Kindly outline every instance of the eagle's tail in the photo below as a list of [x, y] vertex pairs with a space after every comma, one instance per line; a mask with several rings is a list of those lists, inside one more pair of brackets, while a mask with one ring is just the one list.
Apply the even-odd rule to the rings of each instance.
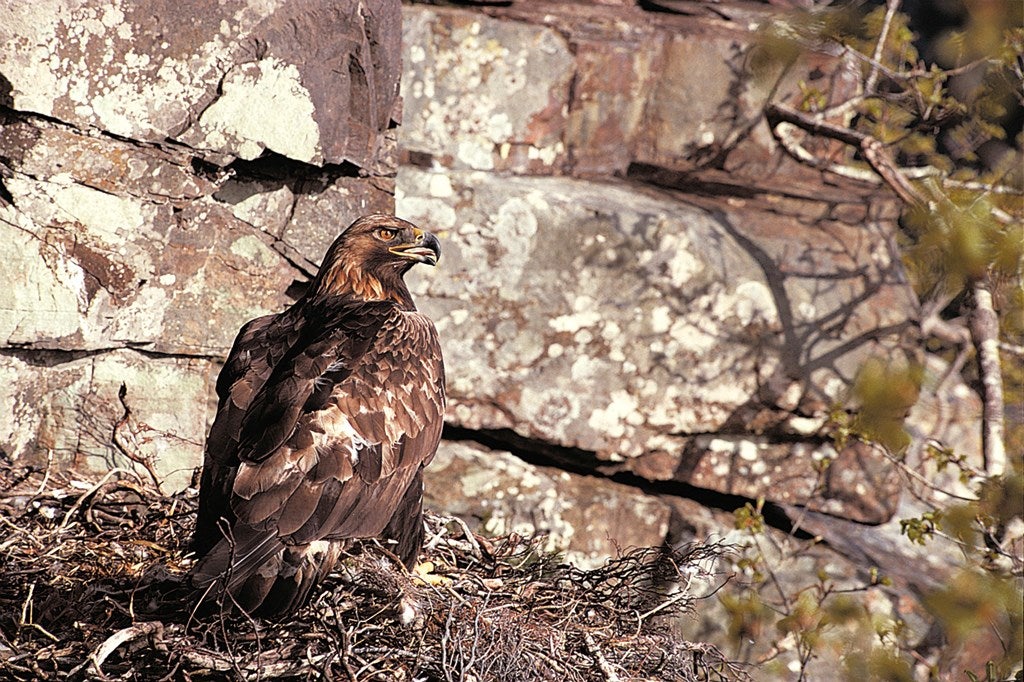
[[251, 612], [264, 617], [275, 618], [292, 612], [305, 603], [313, 587], [321, 583], [328, 573], [333, 569], [346, 545], [345, 541], [317, 541], [306, 545], [288, 547], [276, 555], [260, 570], [241, 585], [236, 595], [236, 600], [254, 604]]
[[407, 569], [413, 569], [424, 541], [423, 498], [422, 466], [416, 472], [385, 528], [382, 535], [395, 543], [393, 550]]
[[344, 542], [317, 541], [306, 545], [287, 546], [274, 533], [246, 527], [242, 524], [236, 524], [231, 537], [223, 539], [193, 567], [190, 576], [198, 601], [210, 603], [211, 598], [225, 597], [225, 606], [236, 606], [251, 614], [270, 618], [284, 615], [301, 606], [308, 596], [311, 588], [325, 577], [334, 566], [344, 549]]

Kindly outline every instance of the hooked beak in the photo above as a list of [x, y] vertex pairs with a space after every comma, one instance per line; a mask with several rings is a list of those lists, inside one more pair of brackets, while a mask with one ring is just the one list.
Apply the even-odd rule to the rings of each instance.
[[391, 247], [389, 251], [398, 256], [412, 260], [419, 263], [425, 263], [432, 266], [436, 265], [440, 257], [440, 244], [436, 237], [431, 233], [417, 229], [415, 231], [415, 240], [411, 243]]

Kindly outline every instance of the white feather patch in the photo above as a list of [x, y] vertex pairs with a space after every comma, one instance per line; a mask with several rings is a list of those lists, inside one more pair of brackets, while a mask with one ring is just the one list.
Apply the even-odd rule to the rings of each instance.
[[319, 452], [325, 452], [340, 445], [346, 450], [353, 468], [358, 464], [361, 450], [375, 445], [361, 436], [356, 430], [349, 418], [335, 409], [328, 409], [318, 413], [318, 421], [324, 433], [313, 432], [314, 445]]

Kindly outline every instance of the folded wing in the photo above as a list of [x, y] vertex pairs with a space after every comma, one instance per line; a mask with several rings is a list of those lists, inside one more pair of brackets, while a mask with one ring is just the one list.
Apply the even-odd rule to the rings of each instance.
[[444, 376], [437, 334], [428, 318], [386, 302], [346, 302], [337, 300], [252, 321], [240, 333], [218, 383], [219, 409], [208, 443], [195, 548], [201, 558], [191, 576], [198, 589], [220, 581], [242, 608], [267, 614], [292, 610], [327, 572], [347, 544], [354, 538], [385, 536], [405, 563], [413, 562], [422, 542], [422, 468], [432, 459], [440, 437], [444, 406]]

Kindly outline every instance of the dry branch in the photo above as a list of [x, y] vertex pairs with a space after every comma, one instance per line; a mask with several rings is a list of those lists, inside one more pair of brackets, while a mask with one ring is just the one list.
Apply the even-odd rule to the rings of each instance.
[[138, 623], [118, 631], [105, 640], [89, 657], [96, 673], [103, 679], [109, 679], [103, 672], [102, 667], [105, 661], [121, 646], [131, 641], [144, 637], [160, 637], [163, 632], [163, 625], [158, 621], [151, 621]]
[[[925, 203], [925, 199], [909, 181], [907, 170], [899, 168], [884, 145], [873, 137], [848, 127], [835, 124], [778, 103], [768, 103], [765, 107], [765, 113], [774, 135], [786, 151], [799, 161], [818, 167], [821, 165], [816, 158], [796, 142], [791, 135], [784, 134], [787, 129], [782, 124], [787, 124], [826, 138], [836, 140], [855, 147], [860, 151], [875, 173], [905, 202], [912, 205]], [[825, 169], [856, 179], [870, 181], [871, 176], [861, 170], [839, 164], [829, 163]]]
[[872, 58], [872, 67], [866, 81], [864, 88], [865, 92], [874, 92], [876, 87], [880, 71], [880, 66], [884, 49], [892, 23], [901, 3], [901, 0], [887, 0], [886, 5], [886, 11], [882, 25]]
[[973, 308], [969, 316], [969, 324], [972, 340], [977, 352], [982, 386], [982, 446], [985, 471], [988, 476], [1000, 476], [1005, 472], [1007, 461], [1004, 442], [1004, 403], [998, 333], [999, 323], [993, 304], [992, 295], [985, 281], [977, 280], [972, 283]]

